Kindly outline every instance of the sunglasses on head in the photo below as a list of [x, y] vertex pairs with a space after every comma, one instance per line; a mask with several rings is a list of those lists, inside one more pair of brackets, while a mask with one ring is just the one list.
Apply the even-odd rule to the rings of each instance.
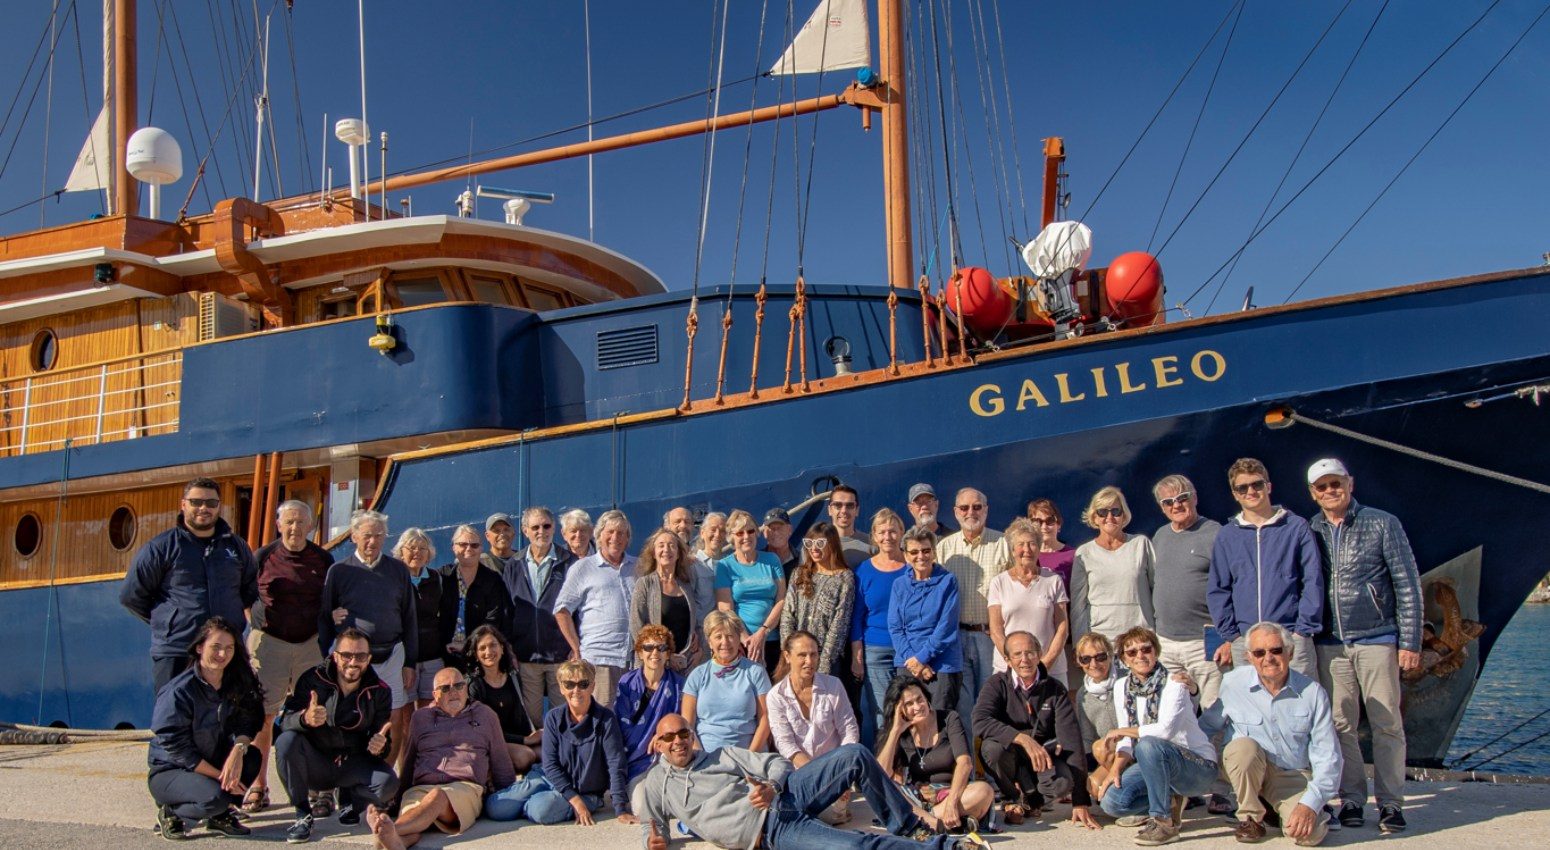
[[1101, 652], [1089, 655], [1078, 655], [1077, 660], [1079, 664], [1084, 666], [1093, 663], [1104, 663], [1108, 662], [1110, 657], [1108, 653]]
[[1164, 498], [1159, 500], [1159, 504], [1165, 508], [1170, 508], [1177, 504], [1181, 505], [1189, 503], [1192, 499], [1193, 494], [1188, 491], [1184, 491], [1173, 497]]
[[661, 743], [670, 743], [674, 741], [686, 741], [690, 740], [692, 733], [689, 728], [682, 728], [675, 731], [663, 732], [656, 737]]
[[560, 687], [564, 690], [577, 690], [589, 688], [592, 684], [591, 680], [585, 679], [580, 680], [566, 680], [560, 681]]
[[1265, 657], [1266, 654], [1279, 657], [1285, 653], [1286, 648], [1283, 644], [1278, 646], [1268, 647], [1250, 650], [1249, 654], [1256, 659]]
[[1259, 479], [1241, 484], [1236, 484], [1232, 486], [1233, 491], [1240, 495], [1245, 495], [1252, 491], [1263, 491], [1267, 485], [1267, 481], [1263, 479]]
[[439, 694], [451, 691], [461, 692], [467, 689], [467, 680], [461, 680], [453, 683], [434, 686], [434, 691]]

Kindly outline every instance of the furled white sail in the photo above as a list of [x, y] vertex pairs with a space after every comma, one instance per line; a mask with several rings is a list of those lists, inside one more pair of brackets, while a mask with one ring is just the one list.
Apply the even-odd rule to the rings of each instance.
[[104, 106], [93, 125], [92, 129], [81, 150], [64, 188], [66, 192], [109, 189], [111, 157], [109, 135], [109, 110]]
[[870, 42], [866, 0], [820, 0], [819, 5], [769, 72], [773, 75], [800, 74], [870, 66]]

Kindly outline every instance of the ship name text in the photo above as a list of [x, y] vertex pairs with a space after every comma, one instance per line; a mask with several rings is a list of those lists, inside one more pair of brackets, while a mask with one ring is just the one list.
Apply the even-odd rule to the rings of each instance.
[[1059, 372], [1039, 378], [1027, 377], [1015, 388], [993, 383], [982, 384], [970, 392], [968, 401], [971, 411], [982, 417], [996, 417], [1010, 410], [1021, 412], [1031, 408], [1042, 408], [1136, 393], [1179, 387], [1191, 382], [1214, 383], [1224, 376], [1228, 367], [1226, 358], [1216, 350], [1204, 349], [1189, 355], [1163, 355], [1140, 361], [1127, 361], [1095, 367], [1081, 372]]

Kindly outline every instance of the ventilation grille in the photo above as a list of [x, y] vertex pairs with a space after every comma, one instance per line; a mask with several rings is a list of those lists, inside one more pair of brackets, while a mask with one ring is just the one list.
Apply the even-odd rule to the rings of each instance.
[[249, 310], [243, 303], [217, 293], [204, 292], [199, 294], [199, 340], [204, 341], [257, 331], [257, 324]]
[[649, 325], [639, 327], [602, 331], [597, 334], [597, 368], [601, 370], [657, 363], [659, 356], [657, 325]]

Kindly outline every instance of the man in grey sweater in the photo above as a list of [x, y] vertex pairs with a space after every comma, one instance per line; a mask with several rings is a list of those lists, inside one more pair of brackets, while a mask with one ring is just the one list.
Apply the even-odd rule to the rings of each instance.
[[[781, 756], [735, 748], [698, 752], [691, 727], [681, 715], [671, 713], [658, 722], [652, 747], [661, 757], [636, 787], [632, 808], [642, 821], [643, 845], [648, 850], [665, 850], [669, 844], [669, 820], [676, 818], [700, 838], [719, 847], [740, 850], [825, 847], [877, 850], [913, 850], [922, 846], [948, 850], [989, 846], [976, 836], [935, 835], [938, 819], [910, 803], [864, 747], [856, 743], [838, 748], [796, 770]], [[891, 835], [840, 830], [825, 824], [817, 817], [853, 785], [858, 786]]]

